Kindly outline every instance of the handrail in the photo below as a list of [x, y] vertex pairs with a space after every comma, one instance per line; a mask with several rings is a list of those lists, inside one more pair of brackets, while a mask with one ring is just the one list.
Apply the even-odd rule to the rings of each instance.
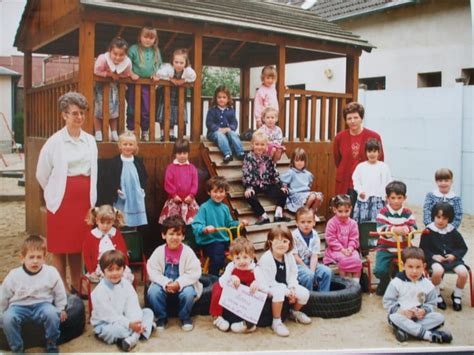
[[286, 89], [284, 94], [293, 95], [297, 95], [316, 96], [320, 96], [338, 98], [352, 98], [352, 94], [338, 93], [327, 92], [297, 89]]
[[26, 90], [26, 93], [29, 94], [40, 92], [56, 88], [61, 87], [72, 84], [76, 84], [78, 83], [78, 79], [77, 77], [73, 77], [65, 80], [39, 86], [30, 88]]

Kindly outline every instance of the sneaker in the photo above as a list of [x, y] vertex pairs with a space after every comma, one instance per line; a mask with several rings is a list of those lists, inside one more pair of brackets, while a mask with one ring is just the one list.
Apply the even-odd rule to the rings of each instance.
[[272, 324], [272, 328], [273, 330], [278, 336], [285, 337], [289, 336], [290, 333], [288, 329], [282, 322], [276, 324]]
[[255, 223], [255, 225], [261, 225], [271, 223], [269, 218], [259, 218]]
[[102, 142], [103, 140], [103, 136], [101, 131], [96, 131], [95, 134], [95, 140], [98, 142]]
[[309, 317], [304, 313], [300, 311], [298, 311], [290, 310], [289, 314], [289, 318], [297, 323], [306, 324], [310, 324], [312, 321], [310, 317]]
[[436, 331], [432, 331], [431, 340], [431, 342], [436, 343], [450, 343], [452, 340], [452, 335], [449, 333], [450, 332], [434, 330]]
[[285, 216], [281, 216], [283, 217], [274, 217], [274, 222], [287, 222], [291, 221], [291, 219]]
[[167, 326], [167, 319], [159, 319], [156, 323], [156, 328], [158, 332], [161, 332], [165, 330]]
[[222, 316], [218, 316], [213, 322], [214, 326], [220, 330], [221, 331], [226, 332], [229, 328], [229, 322], [225, 320]]
[[148, 142], [150, 140], [149, 135], [149, 131], [142, 131], [141, 138], [142, 141]]
[[254, 324], [249, 324], [244, 321], [242, 321], [240, 322], [232, 323], [231, 327], [230, 327], [232, 332], [237, 333], [250, 333], [255, 331], [256, 329], [256, 325]]
[[437, 306], [437, 307], [442, 310], [446, 310], [447, 306], [446, 302], [445, 301], [441, 295], [438, 295]]
[[245, 156], [245, 153], [240, 153], [242, 154], [237, 155], [237, 159], [239, 160], [243, 160]]
[[46, 353], [59, 353], [59, 350], [55, 341], [47, 341], [46, 346]]
[[118, 142], [119, 139], [117, 131], [112, 131], [111, 134], [111, 140], [114, 142]]
[[454, 291], [451, 296], [451, 298], [453, 303], [453, 307], [454, 311], [461, 311], [462, 309], [462, 301], [461, 297], [458, 297], [454, 296]]
[[227, 164], [228, 163], [233, 160], [233, 159], [232, 155], [228, 154], [230, 155], [226, 155], [223, 159], [223, 163]]
[[170, 141], [174, 142], [175, 141], [178, 139], [173, 135], [170, 135]]
[[132, 335], [122, 339], [121, 338], [120, 347], [123, 351], [128, 352], [132, 349], [137, 345], [138, 340], [139, 339], [135, 336]]
[[408, 339], [408, 334], [402, 330], [401, 329], [397, 329], [395, 335], [397, 341], [402, 342], [406, 342]]
[[182, 321], [182, 324], [181, 329], [184, 331], [189, 332], [187, 331], [192, 331], [194, 327], [192, 320], [188, 320], [186, 321]]

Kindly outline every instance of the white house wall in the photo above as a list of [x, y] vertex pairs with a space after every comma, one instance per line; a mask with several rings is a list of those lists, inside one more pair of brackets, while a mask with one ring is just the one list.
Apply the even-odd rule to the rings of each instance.
[[[11, 76], [0, 76], [0, 110], [5, 116], [8, 122], [9, 127], [11, 128], [12, 120], [12, 113], [11, 100], [12, 96], [11, 89], [12, 84], [11, 83]], [[0, 116], [0, 146], [3, 146], [4, 141], [10, 140], [10, 136], [7, 129], [6, 129], [4, 120]]]

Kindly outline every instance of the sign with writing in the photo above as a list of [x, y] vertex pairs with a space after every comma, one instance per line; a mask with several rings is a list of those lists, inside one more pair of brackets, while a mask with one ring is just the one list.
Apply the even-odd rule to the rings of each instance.
[[229, 282], [223, 289], [219, 303], [223, 307], [250, 323], [257, 324], [259, 318], [266, 300], [268, 294], [258, 291], [254, 294], [250, 294], [250, 288], [241, 284], [236, 290]]

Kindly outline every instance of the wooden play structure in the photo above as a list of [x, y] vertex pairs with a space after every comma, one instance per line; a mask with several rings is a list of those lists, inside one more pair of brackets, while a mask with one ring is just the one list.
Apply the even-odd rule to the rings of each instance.
[[[287, 155], [280, 161], [279, 169], [288, 169], [288, 157], [296, 146], [302, 146], [309, 154], [309, 169], [316, 177], [314, 189], [323, 192], [326, 198], [320, 213], [324, 216], [327, 212], [327, 200], [334, 194], [335, 176], [332, 148], [332, 141], [337, 132], [344, 128], [342, 109], [346, 103], [357, 99], [359, 58], [363, 49], [369, 51], [374, 47], [366, 41], [311, 13], [297, 8], [265, 1], [213, 0], [196, 1], [146, 0], [107, 1], [103, 0], [28, 0], [14, 43], [24, 54], [26, 182], [26, 224], [28, 232], [41, 232], [43, 220], [40, 209], [43, 204], [41, 190], [34, 176], [39, 151], [48, 137], [63, 126], [57, 107], [58, 97], [71, 90], [83, 93], [92, 106], [94, 85], [98, 81], [104, 82], [104, 98], [108, 97], [109, 81], [94, 76], [93, 69], [96, 56], [105, 51], [110, 40], [119, 34], [131, 44], [135, 43], [139, 29], [146, 25], [156, 27], [159, 35], [159, 47], [164, 59], [168, 62], [174, 48], [187, 48], [197, 77], [195, 82], [179, 90], [180, 109], [178, 124], [178, 136], [188, 135], [191, 142], [190, 160], [203, 172], [210, 176], [220, 174], [231, 180], [232, 188], [227, 202], [236, 218], [244, 217], [253, 221], [249, 207], [242, 198], [241, 175], [241, 162], [234, 161], [224, 166], [216, 146], [205, 140], [205, 117], [210, 98], [201, 97], [202, 66], [236, 67], [240, 69], [241, 93], [235, 101], [239, 114], [239, 132], [253, 127], [253, 100], [250, 91], [250, 68], [274, 63], [278, 71], [277, 87], [280, 110], [279, 124], [286, 138]], [[344, 58], [346, 65], [344, 92], [327, 92], [290, 89], [285, 86], [285, 64], [325, 59]], [[149, 178], [146, 190], [149, 221], [156, 221], [166, 197], [163, 188], [164, 170], [170, 161], [173, 143], [169, 141], [169, 121], [165, 119], [164, 143], [156, 139], [155, 124], [150, 127], [151, 142], [140, 143], [140, 153], [143, 157]], [[39, 87], [32, 87], [32, 55], [36, 53], [79, 57], [79, 73], [70, 79]], [[125, 127], [125, 86], [132, 80], [122, 80], [119, 85], [120, 109], [119, 126], [122, 131]], [[108, 134], [104, 134], [105, 141], [98, 144], [100, 158], [117, 155], [116, 143], [108, 142]], [[258, 248], [262, 248], [262, 237], [271, 225], [249, 227], [249, 236]], [[143, 84], [151, 87], [151, 123], [155, 120], [155, 83], [147, 79], [135, 81], [137, 93]], [[162, 81], [157, 84], [164, 86], [165, 118], [170, 110], [170, 83]], [[191, 91], [188, 132], [184, 122], [185, 89]], [[89, 109], [84, 129], [93, 133], [93, 109]], [[108, 127], [108, 100], [104, 100], [104, 127]], [[139, 122], [140, 100], [136, 100], [135, 123]], [[268, 212], [272, 213], [271, 201], [263, 201]], [[198, 200], [207, 197], [202, 190]], [[139, 124], [134, 124], [139, 135]]]

